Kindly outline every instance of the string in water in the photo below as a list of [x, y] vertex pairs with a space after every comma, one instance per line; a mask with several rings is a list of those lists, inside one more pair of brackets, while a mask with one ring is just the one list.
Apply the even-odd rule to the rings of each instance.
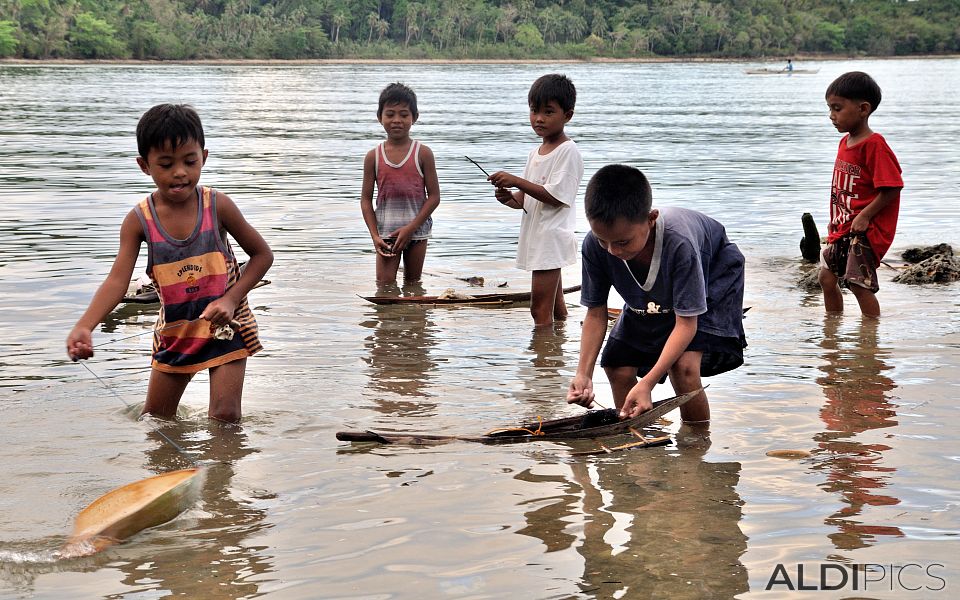
[[[200, 466], [198, 461], [195, 457], [180, 446], [153, 424], [149, 424], [151, 428], [177, 451], [190, 461], [193, 466]], [[98, 375], [83, 361], [77, 361], [82, 366], [108, 390], [112, 394], [125, 405], [129, 410], [134, 407], [124, 399], [113, 387], [109, 385]]]
[[[188, 321], [172, 323], [159, 329], [152, 329], [149, 331], [145, 331], [124, 337], [108, 340], [92, 347], [97, 348], [118, 342], [153, 333], [159, 333], [175, 327], [181, 327], [200, 320], [200, 317]], [[213, 336], [218, 339], [233, 339], [231, 327], [240, 327], [240, 321], [232, 320], [229, 325], [224, 325], [218, 328]]]

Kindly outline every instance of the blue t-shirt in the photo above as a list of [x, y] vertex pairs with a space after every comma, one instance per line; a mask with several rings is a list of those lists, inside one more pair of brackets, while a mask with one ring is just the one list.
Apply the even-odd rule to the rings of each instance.
[[581, 304], [588, 307], [605, 306], [611, 285], [625, 301], [624, 314], [631, 310], [630, 318], [619, 318], [610, 336], [635, 347], [644, 347], [656, 342], [644, 338], [658, 337], [672, 329], [675, 316], [698, 316], [698, 330], [714, 335], [739, 339], [743, 337], [742, 310], [744, 283], [744, 258], [737, 246], [729, 241], [721, 223], [701, 213], [684, 208], [666, 207], [661, 210], [655, 224], [654, 251], [645, 281], [638, 282], [625, 261], [615, 257], [602, 248], [594, 235], [589, 232], [582, 242], [582, 277]]

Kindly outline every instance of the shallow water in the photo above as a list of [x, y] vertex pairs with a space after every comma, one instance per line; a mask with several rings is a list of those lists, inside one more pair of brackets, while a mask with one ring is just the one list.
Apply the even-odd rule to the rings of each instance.
[[[798, 290], [800, 214], [810, 211], [825, 230], [828, 184], [838, 136], [828, 122], [822, 90], [840, 72], [859, 68], [875, 75], [886, 95], [871, 125], [886, 136], [901, 161], [907, 186], [892, 258], [906, 246], [956, 240], [958, 182], [957, 60], [823, 62], [816, 76], [746, 77], [738, 64], [186, 66], [0, 66], [0, 441], [0, 596], [148, 598], [177, 594], [200, 598], [661, 598], [792, 597], [784, 584], [765, 590], [780, 564], [797, 580], [798, 563], [811, 574], [824, 565], [910, 565], [896, 582], [871, 566], [868, 588], [817, 592], [817, 597], [951, 597], [960, 584], [957, 548], [960, 496], [955, 371], [960, 363], [958, 285], [915, 287], [882, 281], [883, 321], [862, 323], [851, 297], [844, 318], [825, 319], [820, 296]], [[520, 170], [534, 139], [526, 122], [525, 90], [536, 75], [565, 71], [579, 87], [577, 110], [569, 129], [584, 154], [587, 178], [602, 164], [624, 161], [641, 167], [653, 182], [656, 204], [691, 206], [719, 218], [748, 257], [746, 365], [709, 381], [714, 418], [708, 442], [670, 423], [675, 445], [597, 457], [571, 457], [569, 450], [597, 447], [590, 442], [495, 448], [464, 443], [422, 448], [344, 444], [333, 439], [336, 430], [365, 428], [474, 433], [524, 420], [577, 414], [561, 400], [576, 366], [582, 310], [572, 294], [570, 320], [553, 333], [534, 333], [527, 309], [376, 307], [356, 296], [373, 293], [373, 257], [357, 204], [362, 156], [383, 134], [375, 119], [377, 91], [390, 80], [404, 80], [419, 92], [421, 117], [413, 133], [435, 150], [442, 194], [426, 264], [425, 289], [469, 288], [455, 276], [483, 275], [489, 286], [529, 287], [528, 275], [512, 267], [519, 215], [500, 206], [467, 154], [489, 169]], [[250, 293], [266, 350], [249, 362], [241, 428], [206, 423], [207, 375], [188, 386], [177, 422], [134, 421], [125, 405], [141, 402], [147, 382], [149, 335], [107, 344], [88, 364], [110, 389], [64, 356], [63, 339], [110, 267], [122, 216], [150, 188], [135, 164], [135, 121], [152, 103], [190, 101], [204, 118], [210, 156], [202, 181], [227, 191], [276, 250], [270, 285]], [[200, 502], [181, 517], [90, 558], [55, 560], [76, 514], [108, 489], [189, 464], [157, 431], [212, 465]], [[155, 308], [125, 306], [94, 335], [97, 344], [150, 331]], [[771, 449], [805, 449], [811, 457], [791, 461], [765, 455]], [[598, 374], [600, 401], [610, 406], [609, 388]], [[575, 266], [563, 274], [567, 284], [580, 281]]]

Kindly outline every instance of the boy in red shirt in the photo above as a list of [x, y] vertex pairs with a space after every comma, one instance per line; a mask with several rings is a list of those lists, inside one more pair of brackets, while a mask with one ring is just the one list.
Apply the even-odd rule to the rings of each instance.
[[831, 121], [838, 131], [848, 133], [840, 142], [832, 180], [827, 246], [823, 251], [819, 279], [824, 295], [824, 303], [826, 312], [843, 312], [843, 302], [839, 282], [842, 278], [856, 298], [864, 316], [879, 317], [877, 267], [892, 243], [896, 228], [902, 186], [901, 169], [896, 157], [882, 136], [869, 128], [868, 120], [881, 101], [881, 89], [868, 74], [861, 72], [848, 72], [833, 80], [825, 94]]

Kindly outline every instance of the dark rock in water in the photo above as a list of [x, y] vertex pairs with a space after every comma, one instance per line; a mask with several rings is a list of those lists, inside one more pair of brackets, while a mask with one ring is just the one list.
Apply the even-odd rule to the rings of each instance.
[[941, 283], [947, 283], [960, 280], [960, 259], [955, 257], [951, 254], [937, 254], [905, 268], [892, 280], [899, 283], [912, 284]]
[[800, 244], [801, 254], [806, 261], [813, 263], [818, 263], [820, 256], [820, 236], [814, 220], [810, 213], [803, 213], [802, 218], [802, 223], [804, 232], [804, 236], [801, 240]]
[[941, 243], [934, 246], [930, 246], [909, 248], [902, 252], [902, 257], [905, 262], [912, 263], [919, 263], [927, 259], [937, 255], [945, 255], [952, 256], [953, 252], [952, 247], [945, 243]]

